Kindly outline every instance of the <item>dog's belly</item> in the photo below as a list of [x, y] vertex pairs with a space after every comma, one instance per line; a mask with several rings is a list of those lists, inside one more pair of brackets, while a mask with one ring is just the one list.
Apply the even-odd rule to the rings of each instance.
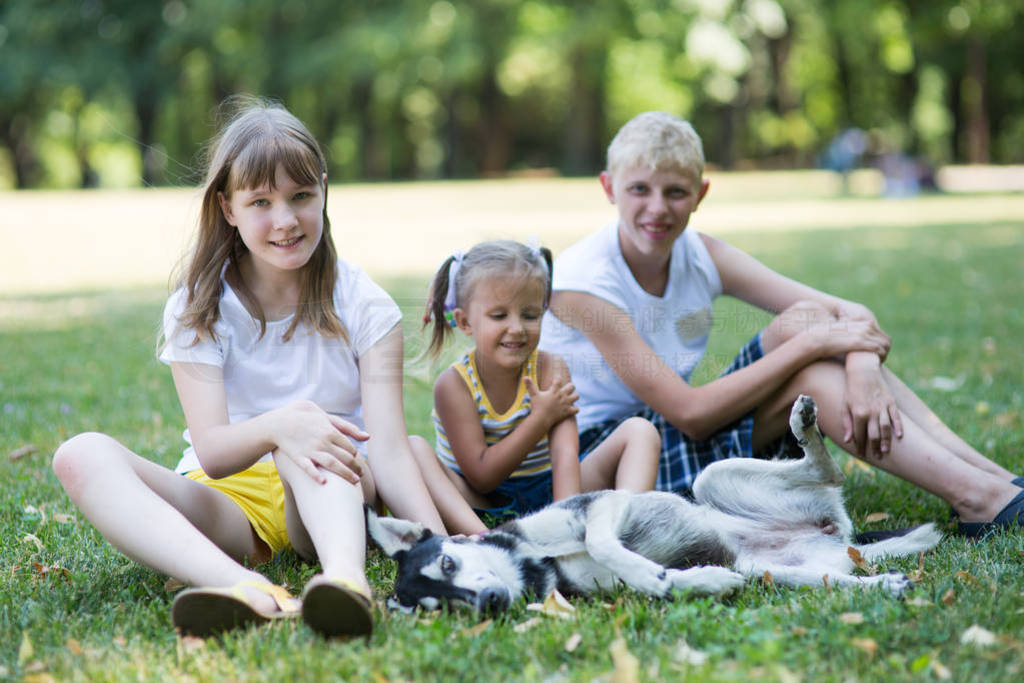
[[794, 567], [817, 568], [829, 572], [847, 572], [852, 569], [853, 563], [847, 552], [848, 542], [842, 535], [829, 528], [825, 529], [815, 525], [805, 526], [788, 525], [765, 529], [757, 533], [738, 535], [735, 540], [737, 550], [735, 563], [738, 569], [744, 565], [777, 565]]

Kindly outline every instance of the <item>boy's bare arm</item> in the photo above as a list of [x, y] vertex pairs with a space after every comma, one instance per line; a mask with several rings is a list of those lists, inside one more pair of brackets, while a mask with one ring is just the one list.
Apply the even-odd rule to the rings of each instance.
[[591, 294], [573, 291], [558, 291], [553, 294], [550, 310], [562, 321], [582, 331], [595, 346], [613, 371], [641, 401], [662, 415], [685, 434], [696, 439], [706, 438], [723, 426], [753, 410], [764, 402], [791, 376], [814, 360], [834, 356], [846, 351], [850, 344], [861, 343], [858, 335], [825, 334], [820, 327], [795, 335], [759, 361], [699, 387], [691, 387], [646, 343], [636, 330], [627, 314], [612, 304]]
[[[830, 295], [781, 275], [742, 251], [721, 240], [700, 234], [718, 269], [725, 293], [771, 312], [778, 313], [799, 301], [814, 301], [827, 309], [839, 320], [878, 322], [872, 311], [864, 305]], [[881, 374], [881, 364], [887, 356], [888, 348], [881, 353], [854, 351], [846, 354], [845, 361], [848, 382], [843, 415], [845, 441], [861, 456], [881, 456], [888, 452], [893, 437], [902, 438], [902, 426], [894, 398]]]

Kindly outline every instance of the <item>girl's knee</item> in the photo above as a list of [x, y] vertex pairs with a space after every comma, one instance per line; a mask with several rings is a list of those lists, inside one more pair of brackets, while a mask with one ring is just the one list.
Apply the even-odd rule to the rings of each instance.
[[656, 426], [647, 419], [640, 417], [631, 417], [623, 422], [624, 434], [629, 443], [636, 442], [642, 442], [646, 444], [656, 444], [660, 450], [660, 435]]
[[120, 445], [114, 439], [104, 434], [93, 432], [79, 434], [62, 443], [55, 452], [52, 459], [52, 467], [59, 480], [66, 485], [75, 481], [84, 476], [98, 471], [107, 454]]

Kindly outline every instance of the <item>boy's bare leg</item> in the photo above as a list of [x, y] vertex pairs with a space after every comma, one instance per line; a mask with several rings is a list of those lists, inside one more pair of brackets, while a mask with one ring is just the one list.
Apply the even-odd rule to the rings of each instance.
[[882, 371], [884, 379], [901, 410], [947, 449], [958, 457], [976, 467], [1008, 480], [1014, 478], [1016, 475], [990, 460], [968, 444], [947, 426], [942, 421], [898, 376], [883, 366]]
[[[900, 407], [904, 430], [903, 438], [893, 440], [890, 452], [882, 458], [870, 458], [869, 463], [910, 482], [946, 500], [958, 513], [963, 521], [990, 521], [1021, 491], [1005, 478], [975, 466], [954, 453], [922, 427]], [[818, 422], [824, 433], [836, 443], [843, 447], [843, 428], [841, 413], [844, 398], [846, 377], [844, 368], [836, 361], [823, 361], [812, 364], [798, 373], [756, 411], [753, 440], [755, 451], [783, 433], [792, 403], [800, 393], [811, 395], [819, 405]]]

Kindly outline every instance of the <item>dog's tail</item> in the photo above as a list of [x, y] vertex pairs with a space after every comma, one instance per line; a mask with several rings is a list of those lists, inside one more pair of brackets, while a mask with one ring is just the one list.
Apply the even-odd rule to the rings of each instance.
[[915, 527], [899, 529], [864, 532], [855, 536], [855, 542], [864, 559], [869, 560], [876, 559], [887, 556], [896, 556], [907, 555], [931, 549], [941, 541], [943, 535], [930, 523]]

